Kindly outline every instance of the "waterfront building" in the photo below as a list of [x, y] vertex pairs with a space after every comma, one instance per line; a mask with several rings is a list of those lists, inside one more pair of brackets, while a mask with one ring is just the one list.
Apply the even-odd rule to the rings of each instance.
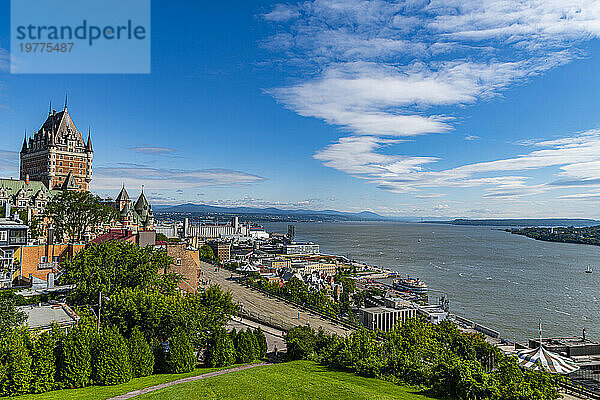
[[73, 121], [67, 110], [67, 105], [65, 101], [64, 109], [57, 114], [56, 110], [51, 110], [41, 128], [34, 132], [33, 137], [29, 138], [25, 137], [20, 154], [20, 179], [42, 182], [49, 190], [63, 189], [88, 191], [92, 176], [92, 168], [93, 152], [90, 132], [88, 132], [87, 141], [85, 141]]
[[300, 273], [304, 275], [315, 273], [319, 274], [324, 273], [332, 276], [336, 274], [337, 270], [337, 265], [332, 263], [312, 262], [301, 262], [299, 263], [292, 263], [292, 267], [295, 271]]
[[283, 250], [283, 254], [294, 255], [299, 255], [318, 254], [320, 253], [320, 249], [318, 244], [310, 243], [295, 243], [289, 244], [284, 245]]
[[416, 317], [416, 311], [413, 307], [397, 309], [386, 307], [372, 307], [360, 309], [359, 320], [360, 322], [365, 328], [373, 330], [379, 330], [385, 332], [391, 331], [395, 327], [396, 323], [403, 323], [409, 319]]
[[206, 239], [214, 239], [234, 237], [249, 237], [250, 233], [250, 229], [249, 224], [240, 224], [238, 217], [233, 217], [231, 221], [225, 224], [190, 224], [186, 231], [184, 231], [183, 236], [186, 237], [193, 236]]

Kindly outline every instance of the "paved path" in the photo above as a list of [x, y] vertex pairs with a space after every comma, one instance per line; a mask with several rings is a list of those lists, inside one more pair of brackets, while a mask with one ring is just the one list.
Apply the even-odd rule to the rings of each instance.
[[107, 400], [121, 400], [128, 399], [151, 392], [182, 383], [190, 382], [212, 377], [222, 375], [228, 373], [247, 369], [272, 364], [264, 362], [262, 363], [245, 365], [238, 367], [222, 370], [212, 372], [200, 375], [184, 378], [177, 380], [133, 391], [117, 396], [113, 397]]
[[260, 292], [241, 285], [230, 278], [233, 274], [234, 279], [241, 276], [226, 269], [215, 271], [215, 267], [210, 264], [204, 262], [200, 262], [200, 267], [201, 273], [200, 280], [220, 285], [223, 289], [231, 292], [235, 301], [241, 304], [245, 310], [261, 314], [274, 319], [281, 320], [293, 326], [310, 324], [310, 326], [316, 329], [322, 327], [327, 332], [345, 335], [349, 333], [350, 329], [344, 327], [336, 324], [316, 314], [301, 309], [281, 300], [266, 295]]

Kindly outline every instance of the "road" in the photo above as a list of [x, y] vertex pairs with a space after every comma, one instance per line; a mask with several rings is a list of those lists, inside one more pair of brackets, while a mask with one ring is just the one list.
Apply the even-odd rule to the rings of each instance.
[[[342, 326], [335, 324], [330, 321], [315, 314], [301, 309], [281, 300], [270, 297], [260, 292], [241, 285], [235, 281], [240, 275], [224, 269], [216, 270], [214, 266], [201, 261], [200, 266], [201, 275], [200, 282], [204, 281], [206, 285], [213, 284], [218, 284], [223, 289], [231, 292], [233, 296], [234, 301], [241, 304], [244, 309], [255, 313], [259, 313], [267, 317], [280, 320], [292, 326], [299, 325], [309, 325], [317, 330], [320, 326], [327, 332], [342, 335], [348, 334], [351, 330]], [[230, 279], [231, 275], [235, 279]]]

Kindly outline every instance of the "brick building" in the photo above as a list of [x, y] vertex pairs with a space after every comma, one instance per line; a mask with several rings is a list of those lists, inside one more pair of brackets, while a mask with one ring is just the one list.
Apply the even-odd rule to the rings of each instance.
[[24, 277], [32, 276], [40, 279], [46, 281], [50, 272], [57, 273], [59, 268], [60, 263], [72, 257], [84, 248], [85, 244], [42, 244], [40, 245], [27, 245], [18, 250], [15, 257], [20, 263], [20, 275]]
[[166, 251], [168, 256], [173, 258], [173, 262], [169, 267], [168, 272], [173, 272], [183, 275], [184, 281], [179, 284], [179, 289], [183, 291], [192, 292], [197, 291], [199, 280], [198, 281], [199, 265], [199, 259], [197, 251], [188, 250], [185, 243], [177, 243], [173, 244], [166, 244], [162, 246]]
[[87, 191], [92, 178], [92, 168], [93, 150], [89, 131], [86, 143], [67, 111], [66, 101], [63, 111], [57, 112], [52, 109], [41, 128], [34, 132], [34, 137], [24, 140], [20, 155], [20, 180], [40, 181], [50, 190], [56, 189], [79, 190]]

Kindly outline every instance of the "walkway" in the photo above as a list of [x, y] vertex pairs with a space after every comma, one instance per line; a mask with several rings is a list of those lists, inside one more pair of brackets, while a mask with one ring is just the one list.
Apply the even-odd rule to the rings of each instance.
[[317, 329], [321, 326], [327, 332], [341, 335], [345, 335], [349, 333], [350, 329], [336, 324], [316, 314], [304, 310], [284, 301], [266, 295], [260, 292], [241, 285], [230, 278], [233, 274], [234, 279], [242, 276], [222, 268], [216, 272], [214, 266], [204, 262], [200, 262], [200, 269], [202, 274], [200, 280], [210, 281], [211, 284], [217, 284], [223, 289], [232, 293], [234, 301], [241, 304], [245, 310], [264, 315], [271, 318], [281, 320], [292, 326], [309, 324], [313, 328]]
[[133, 391], [117, 396], [113, 397], [107, 400], [121, 400], [128, 399], [151, 392], [182, 383], [190, 382], [212, 377], [222, 375], [228, 373], [247, 369], [267, 365], [273, 365], [269, 363], [264, 362], [262, 363], [245, 365], [228, 369], [216, 371], [191, 377], [184, 378], [177, 380]]

